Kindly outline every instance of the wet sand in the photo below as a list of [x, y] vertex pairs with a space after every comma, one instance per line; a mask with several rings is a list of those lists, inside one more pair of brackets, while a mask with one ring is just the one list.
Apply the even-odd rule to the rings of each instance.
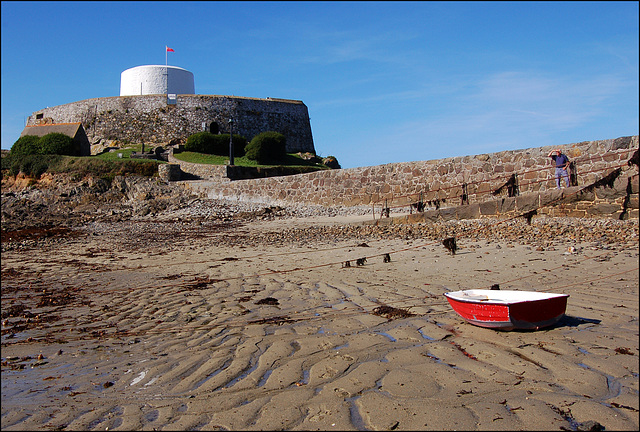
[[[2, 252], [2, 430], [574, 430], [603, 427], [607, 430], [638, 430], [639, 424], [638, 231], [624, 244], [567, 237], [542, 247], [522, 238], [459, 238], [457, 254], [449, 254], [439, 240], [414, 238], [360, 238], [353, 236], [310, 240], [276, 235], [282, 229], [351, 223], [358, 218], [313, 218], [198, 226], [158, 223], [156, 228], [133, 229], [131, 222], [90, 227], [74, 235]], [[544, 330], [502, 332], [469, 325], [452, 310], [442, 293], [461, 289], [488, 288], [495, 283], [504, 289], [569, 293], [566, 315], [558, 324]], [[272, 241], [250, 241], [258, 234]], [[355, 262], [365, 256], [364, 266]]]

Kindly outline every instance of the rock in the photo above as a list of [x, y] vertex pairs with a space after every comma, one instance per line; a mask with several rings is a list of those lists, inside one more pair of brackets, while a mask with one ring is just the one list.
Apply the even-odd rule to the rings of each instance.
[[589, 420], [578, 425], [577, 430], [583, 432], [592, 432], [601, 431], [605, 430], [604, 426], [597, 422], [598, 421]]
[[[270, 203], [204, 198], [175, 183], [168, 183], [145, 177], [116, 177], [111, 183], [98, 179], [82, 179], [75, 181], [66, 175], [54, 175], [43, 182], [27, 186], [2, 180], [2, 250], [32, 247], [34, 243], [55, 241], [78, 230], [87, 231], [89, 235], [99, 235], [106, 230], [114, 230], [115, 223], [126, 224], [126, 228], [134, 231], [145, 230], [151, 234], [161, 229], [163, 233], [184, 236], [194, 233], [234, 226], [253, 220], [268, 220], [315, 216], [371, 215], [371, 206], [327, 207], [316, 205], [304, 205], [276, 206]], [[581, 242], [590, 242], [590, 250], [619, 250], [628, 248], [638, 236], [638, 219], [627, 220], [556, 217], [535, 217], [530, 224], [521, 218], [505, 223], [496, 223], [497, 219], [437, 220], [422, 223], [310, 226], [304, 229], [290, 229], [251, 236], [243, 234], [221, 237], [219, 241], [225, 245], [248, 244], [303, 244], [315, 241], [356, 240], [357, 244], [382, 239], [437, 240], [447, 237], [458, 237], [462, 240], [488, 240], [492, 242], [525, 244], [538, 251], [551, 251], [558, 250], [579, 253], [580, 249], [573, 246]]]
[[323, 159], [323, 164], [332, 169], [340, 169], [341, 167], [337, 160], [334, 156], [330, 156]]

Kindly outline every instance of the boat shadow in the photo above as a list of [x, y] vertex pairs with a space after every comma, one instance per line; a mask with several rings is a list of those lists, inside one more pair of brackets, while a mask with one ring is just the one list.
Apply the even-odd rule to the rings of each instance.
[[552, 325], [542, 328], [534, 330], [532, 329], [513, 329], [514, 332], [528, 333], [532, 331], [549, 331], [560, 328], [567, 327], [577, 327], [581, 325], [588, 324], [600, 324], [602, 320], [586, 318], [575, 316], [570, 316], [565, 314], [558, 322]]
[[565, 314], [558, 322], [548, 328], [549, 329], [559, 328], [564, 327], [577, 327], [584, 324], [600, 324], [602, 320], [596, 319], [587, 318], [576, 316], [571, 316]]

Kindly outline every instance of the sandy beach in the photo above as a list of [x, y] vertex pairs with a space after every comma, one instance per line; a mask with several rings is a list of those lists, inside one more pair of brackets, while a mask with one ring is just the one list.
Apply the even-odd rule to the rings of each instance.
[[[483, 221], [401, 226], [361, 226], [367, 216], [292, 217], [270, 220], [144, 219], [122, 222], [96, 222], [66, 233], [18, 243], [2, 252], [2, 430], [639, 430], [638, 221], [549, 220]], [[452, 310], [442, 293], [464, 289], [487, 289], [496, 283], [503, 289], [569, 293], [566, 316], [552, 327], [536, 331], [498, 331], [470, 325]], [[442, 245], [442, 238], [455, 234], [459, 251], [452, 256]]]

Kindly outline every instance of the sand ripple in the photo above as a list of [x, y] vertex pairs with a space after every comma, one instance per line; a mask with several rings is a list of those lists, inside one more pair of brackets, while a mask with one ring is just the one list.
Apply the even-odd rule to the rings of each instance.
[[[348, 238], [300, 243], [222, 246], [214, 237], [177, 238], [180, 248], [164, 237], [165, 246], [145, 246], [141, 237], [114, 248], [120, 232], [95, 234], [42, 245], [37, 253], [2, 252], [2, 430], [387, 430], [576, 429], [581, 422], [596, 421], [610, 430], [638, 429], [638, 249], [621, 246], [611, 249], [589, 242], [561, 241], [542, 251], [522, 240], [460, 239], [458, 254], [451, 256], [440, 245], [402, 237], [366, 238], [367, 248]], [[442, 295], [445, 291], [486, 286], [497, 282], [504, 289], [549, 289], [570, 294], [566, 317], [553, 328], [535, 332], [498, 332], [469, 325], [452, 311]], [[406, 310], [414, 315], [389, 319], [372, 312], [381, 305]], [[369, 255], [365, 266], [340, 267], [341, 261]], [[391, 263], [376, 254], [391, 250]], [[577, 251], [565, 255], [570, 245]], [[338, 263], [314, 268], [318, 263]]]

